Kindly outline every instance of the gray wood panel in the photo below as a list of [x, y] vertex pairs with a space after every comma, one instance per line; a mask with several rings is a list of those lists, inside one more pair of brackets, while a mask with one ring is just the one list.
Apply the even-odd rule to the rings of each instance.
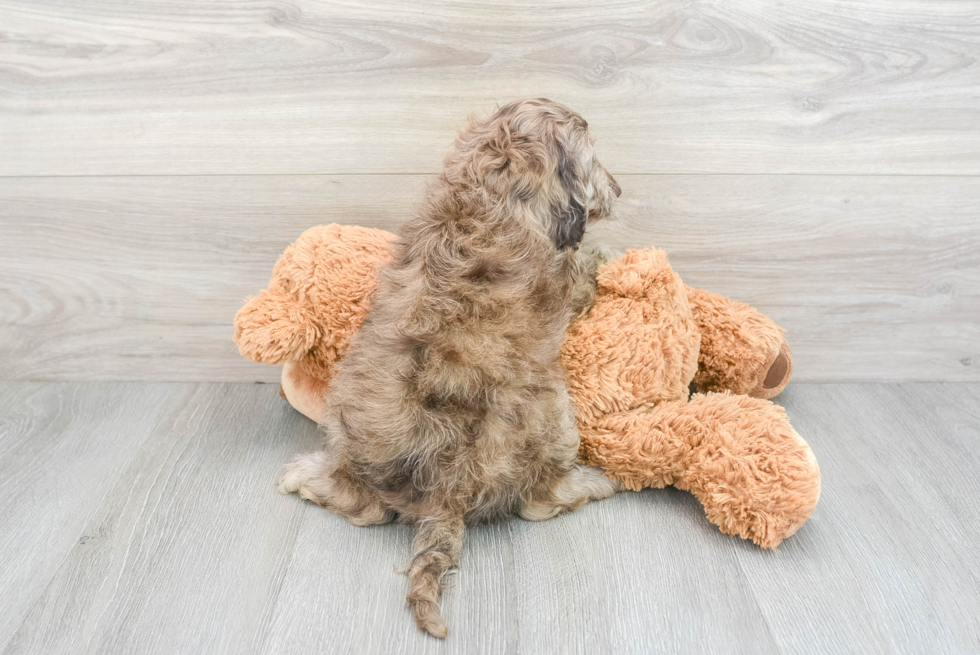
[[842, 385], [790, 386], [778, 400], [787, 407], [796, 429], [808, 439], [821, 465], [823, 491], [815, 518], [800, 531], [806, 538], [789, 540], [772, 559], [752, 548], [739, 548], [739, 561], [781, 648], [786, 652], [967, 653], [980, 650], [980, 563], [976, 550], [980, 513], [975, 491], [980, 487], [975, 451], [980, 444], [980, 414], [976, 400], [977, 385]]
[[440, 643], [418, 631], [406, 602], [407, 582], [399, 572], [409, 559], [413, 532], [408, 526], [392, 525], [357, 529], [340, 518], [309, 504], [304, 509], [305, 518], [290, 558], [290, 564], [262, 652], [284, 654], [303, 652], [338, 653], [427, 653], [448, 652], [473, 653], [512, 653], [520, 635], [515, 621], [519, 608], [514, 605], [515, 583], [508, 524], [494, 524], [467, 531], [461, 564], [474, 575], [453, 574], [442, 602], [443, 615], [450, 626], [451, 642]]
[[980, 18], [975, 3], [950, 0], [791, 0], [775, 6], [762, 0], [569, 2], [449, 1], [322, 2], [306, 0], [264, 5], [245, 1], [155, 0], [2, 0], [0, 14], [5, 37], [0, 52], [0, 175], [299, 173], [432, 173], [467, 112], [486, 112], [496, 103], [523, 96], [550, 96], [580, 110], [594, 126], [602, 154], [613, 173], [980, 173]]
[[[85, 524], [84, 537], [72, 548], [6, 648], [7, 653], [264, 652], [262, 644], [287, 569], [302, 514], [302, 506], [275, 492], [276, 471], [296, 449], [311, 449], [316, 444], [317, 426], [283, 406], [273, 387], [262, 385], [167, 385], [185, 391], [183, 404], [159, 420], [156, 429], [127, 465], [104, 475], [113, 485]], [[161, 386], [127, 386], [128, 393], [150, 395]], [[107, 436], [122, 444], [128, 437], [127, 432], [108, 428]], [[95, 418], [99, 416], [98, 406], [90, 409]], [[127, 417], [137, 413], [124, 407]]]
[[89, 531], [89, 521], [104, 497], [117, 482], [117, 476], [146, 441], [151, 441], [171, 414], [190, 399], [188, 385], [137, 386], [118, 384], [85, 385], [81, 384], [0, 384], [0, 583], [3, 610], [0, 614], [0, 649], [5, 645], [73, 550], [89, 548], [98, 536]]
[[[442, 602], [451, 636], [443, 643], [418, 632], [404, 603], [405, 579], [396, 572], [410, 552], [411, 529], [396, 525], [356, 528], [317, 506], [277, 494], [272, 483], [281, 462], [316, 443], [316, 428], [285, 405], [272, 385], [218, 384], [0, 383], [0, 481], [4, 534], [17, 537], [0, 541], [5, 608], [0, 651], [7, 653], [268, 653], [316, 652], [331, 653], [825, 653], [967, 653], [980, 649], [980, 576], [975, 544], [980, 531], [976, 454], [980, 433], [979, 384], [793, 385], [780, 397], [796, 427], [809, 441], [822, 465], [823, 495], [813, 518], [775, 552], [720, 534], [691, 495], [671, 489], [626, 493], [545, 523], [508, 520], [468, 530], [461, 566]], [[32, 473], [49, 487], [58, 473], [73, 493], [38, 494], [23, 478]]]
[[[307, 227], [334, 221], [392, 229], [408, 216], [423, 194], [425, 176], [277, 176], [30, 178], [0, 178], [0, 379], [277, 380], [279, 370], [241, 360], [231, 340], [231, 319], [246, 297], [265, 287], [277, 255]], [[724, 176], [620, 176], [624, 191], [618, 220], [594, 227], [594, 240], [620, 247], [663, 247], [686, 282], [753, 303], [787, 329], [794, 355], [796, 380], [980, 380], [980, 177]]]
[[691, 495], [671, 489], [624, 494], [583, 508], [578, 512], [538, 525], [514, 521], [512, 527], [517, 608], [522, 653], [714, 653], [737, 652], [763, 654], [780, 652], [736, 557], [736, 544], [705, 520], [702, 506]]

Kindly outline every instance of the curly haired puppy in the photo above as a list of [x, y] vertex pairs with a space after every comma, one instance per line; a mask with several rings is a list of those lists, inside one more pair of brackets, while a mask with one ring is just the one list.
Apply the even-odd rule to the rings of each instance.
[[406, 569], [410, 584], [408, 601], [420, 628], [439, 638], [449, 633], [439, 611], [443, 575], [457, 564], [465, 525], [515, 512], [527, 519], [543, 520], [616, 492], [621, 487], [598, 470], [576, 464], [579, 435], [558, 354], [570, 319], [589, 308], [594, 292], [596, 263], [577, 253], [587, 222], [608, 215], [620, 188], [596, 158], [585, 120], [564, 106], [543, 98], [509, 103], [487, 120], [471, 121], [458, 137], [418, 214], [401, 228], [392, 263], [384, 268], [369, 311], [333, 381], [324, 414], [325, 450], [298, 458], [286, 467], [278, 487], [331, 509], [356, 525], [378, 524], [397, 519], [417, 525], [413, 556]]

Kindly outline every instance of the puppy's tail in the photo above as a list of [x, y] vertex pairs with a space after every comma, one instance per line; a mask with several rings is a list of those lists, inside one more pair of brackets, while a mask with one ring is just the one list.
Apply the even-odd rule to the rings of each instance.
[[407, 599], [419, 628], [438, 638], [445, 638], [448, 634], [448, 629], [440, 614], [439, 601], [444, 587], [443, 580], [445, 573], [456, 566], [461, 551], [464, 528], [463, 513], [448, 513], [426, 518], [419, 522], [413, 545], [413, 555], [406, 570], [410, 585]]

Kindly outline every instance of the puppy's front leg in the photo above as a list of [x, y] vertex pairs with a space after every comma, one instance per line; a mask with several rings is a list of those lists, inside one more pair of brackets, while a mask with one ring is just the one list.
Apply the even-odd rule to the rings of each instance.
[[587, 313], [593, 304], [597, 285], [597, 272], [600, 267], [619, 257], [620, 253], [610, 248], [588, 245], [579, 249], [572, 264], [572, 277], [573, 283], [570, 300], [570, 306], [573, 312], [573, 316], [577, 318]]

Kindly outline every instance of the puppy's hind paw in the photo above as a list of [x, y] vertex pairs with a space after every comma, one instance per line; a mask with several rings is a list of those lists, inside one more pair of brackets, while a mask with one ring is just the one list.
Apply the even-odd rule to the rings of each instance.
[[300, 487], [299, 483], [296, 481], [295, 477], [289, 475], [288, 472], [284, 472], [276, 483], [277, 488], [280, 493], [286, 495], [296, 492]]
[[325, 466], [325, 453], [318, 452], [300, 456], [283, 467], [277, 486], [280, 493], [287, 494], [298, 492], [305, 498], [308, 494], [302, 492], [318, 477], [323, 477]]

